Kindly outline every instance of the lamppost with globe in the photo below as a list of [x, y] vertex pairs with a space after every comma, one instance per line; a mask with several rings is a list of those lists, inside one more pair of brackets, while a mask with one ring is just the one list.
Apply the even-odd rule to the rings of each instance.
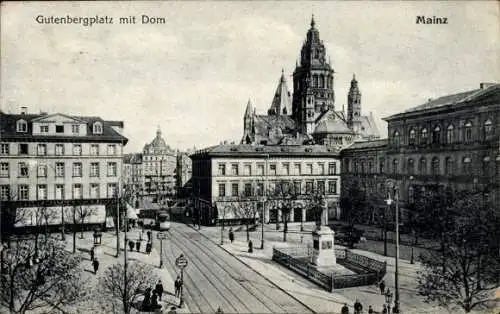
[[[399, 252], [399, 190], [397, 186], [395, 181], [391, 179], [386, 181], [386, 185], [388, 192], [388, 199], [385, 201], [389, 209], [393, 202], [395, 205], [395, 218], [396, 240], [396, 247], [395, 268], [395, 289], [394, 312], [399, 313], [399, 291], [398, 278], [399, 272], [398, 274]], [[394, 194], [394, 201], [391, 197], [391, 189]]]

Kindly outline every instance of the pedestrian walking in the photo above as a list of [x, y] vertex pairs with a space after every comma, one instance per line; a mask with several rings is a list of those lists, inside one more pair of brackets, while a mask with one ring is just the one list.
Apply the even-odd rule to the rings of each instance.
[[395, 305], [393, 308], [392, 313], [395, 314], [399, 314], [400, 312], [399, 313], [399, 308]]
[[341, 310], [341, 314], [349, 314], [349, 309], [347, 305], [347, 303], [345, 303]]
[[249, 253], [253, 253], [253, 242], [250, 240], [248, 244], [248, 251]]
[[149, 255], [151, 252], [152, 246], [151, 242], [148, 242], [146, 245], [146, 253]]
[[162, 295], [164, 291], [163, 285], [162, 284], [160, 280], [159, 279], [155, 287], [155, 290], [158, 295], [159, 300], [161, 301]]
[[131, 240], [130, 239], [128, 243], [130, 251], [133, 251], [134, 246], [134, 242]]
[[230, 228], [229, 231], [229, 238], [231, 243], [233, 243], [234, 239], [234, 233], [232, 228]]
[[155, 290], [154, 292], [153, 290], [153, 294], [151, 298], [151, 307], [153, 310], [158, 308], [162, 306], [159, 306], [158, 301], [158, 296]]
[[179, 292], [181, 292], [182, 280], [181, 281], [180, 276], [178, 276], [174, 283], [175, 289], [175, 295], [176, 297], [180, 297], [181, 293]]
[[221, 308], [220, 306], [219, 306], [216, 312], [216, 314], [223, 314], [224, 313]]
[[90, 257], [91, 261], [94, 261], [94, 254], [95, 256], [94, 246], [92, 246], [90, 250]]
[[93, 261], [92, 265], [93, 263], [94, 274], [96, 274], [98, 270], [99, 266], [99, 262], [96, 257], [95, 259], [94, 257]]
[[142, 307], [145, 311], [149, 310], [150, 306], [150, 302], [151, 296], [150, 297], [151, 289], [152, 288], [147, 288], [144, 293], [144, 298], [142, 303]]
[[139, 252], [140, 252], [141, 242], [140, 240], [137, 240], [135, 244], [136, 244], [136, 251]]
[[383, 305], [382, 314], [388, 314], [388, 312], [386, 304]]
[[368, 314], [374, 314], [374, 311], [371, 305], [369, 305], [368, 312]]
[[361, 313], [363, 308], [361, 303], [360, 303], [358, 299], [356, 299], [356, 302], [354, 304], [354, 312], [355, 314], [359, 314]]
[[148, 242], [151, 242], [151, 231], [149, 230], [148, 229], [147, 234]]
[[385, 290], [385, 286], [386, 288], [385, 283], [383, 279], [379, 284], [379, 286], [381, 294], [384, 294]]

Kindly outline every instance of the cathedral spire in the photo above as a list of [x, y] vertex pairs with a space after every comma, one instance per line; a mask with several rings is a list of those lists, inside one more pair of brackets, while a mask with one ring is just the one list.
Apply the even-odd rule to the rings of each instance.
[[282, 67], [282, 72], [279, 83], [277, 88], [270, 108], [268, 111], [268, 115], [288, 115], [292, 112], [291, 109], [291, 104], [290, 93], [288, 89], [284, 72], [284, 70]]
[[161, 138], [161, 130], [159, 124], [157, 127], [156, 136], [157, 138]]
[[253, 112], [252, 107], [253, 107], [251, 103], [251, 100], [249, 99], [247, 104], [244, 116], [246, 117], [250, 117], [251, 116]]
[[315, 26], [314, 14], [312, 14], [311, 23], [310, 22], [311, 28], [312, 28], [316, 27]]

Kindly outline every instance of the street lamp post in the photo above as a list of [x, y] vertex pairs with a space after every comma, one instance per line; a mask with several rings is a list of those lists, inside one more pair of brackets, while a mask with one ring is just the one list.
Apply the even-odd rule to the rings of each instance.
[[[395, 295], [394, 308], [399, 314], [399, 291], [398, 278], [399, 272], [398, 274], [399, 252], [399, 194], [399, 190], [394, 181], [389, 179], [385, 182], [389, 191], [388, 194], [388, 198], [386, 201], [389, 208], [394, 201], [395, 205], [395, 212], [396, 246], [395, 271]], [[394, 200], [391, 199], [390, 190], [393, 190], [394, 196]]]
[[264, 249], [264, 227], [265, 213], [267, 201], [268, 193], [267, 194], [268, 184], [268, 164], [269, 154], [265, 154], [264, 156], [266, 157], [265, 162], [265, 169], [264, 171], [265, 179], [263, 191], [264, 195], [264, 200], [262, 208], [261, 223], [261, 249]]

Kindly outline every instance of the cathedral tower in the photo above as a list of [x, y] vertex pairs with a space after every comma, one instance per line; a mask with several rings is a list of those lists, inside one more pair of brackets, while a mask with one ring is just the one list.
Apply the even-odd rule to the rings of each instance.
[[255, 116], [254, 109], [251, 103], [251, 102], [249, 98], [246, 108], [243, 120], [244, 120], [244, 132], [242, 142], [243, 144], [250, 143], [253, 141], [254, 135], [254, 120]]
[[301, 132], [310, 134], [311, 130], [311, 121], [314, 121], [322, 113], [328, 110], [334, 110], [334, 92], [333, 87], [334, 75], [334, 71], [326, 60], [326, 49], [319, 37], [319, 32], [315, 27], [314, 16], [311, 20], [311, 26], [307, 33], [306, 39], [302, 46], [300, 64], [297, 65], [293, 75], [294, 90], [292, 104], [292, 117], [295, 121]]
[[361, 116], [361, 94], [354, 74], [353, 77], [348, 94], [348, 98], [347, 103], [348, 103], [347, 112], [347, 122], [349, 128], [353, 129], [355, 123]]

